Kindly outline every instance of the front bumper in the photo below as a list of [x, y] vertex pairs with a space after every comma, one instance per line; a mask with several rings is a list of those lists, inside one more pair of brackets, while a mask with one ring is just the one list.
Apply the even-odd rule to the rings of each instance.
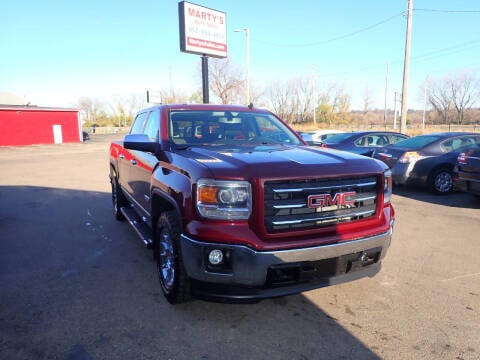
[[[248, 301], [287, 295], [345, 282], [376, 274], [380, 269], [380, 261], [385, 256], [391, 241], [393, 226], [388, 231], [378, 235], [351, 241], [314, 247], [265, 252], [257, 251], [243, 245], [215, 244], [194, 240], [182, 234], [181, 243], [183, 261], [187, 274], [192, 280], [192, 294], [197, 297], [220, 301], [227, 300]], [[209, 267], [207, 257], [208, 250], [219, 249], [229, 253], [229, 268], [217, 272]]]
[[392, 179], [394, 184], [403, 185], [408, 185], [406, 184], [415, 185], [421, 185], [426, 182], [426, 178], [423, 174], [419, 174], [417, 170], [417, 163], [414, 162], [410, 163], [402, 163], [398, 162], [391, 168], [392, 174]]

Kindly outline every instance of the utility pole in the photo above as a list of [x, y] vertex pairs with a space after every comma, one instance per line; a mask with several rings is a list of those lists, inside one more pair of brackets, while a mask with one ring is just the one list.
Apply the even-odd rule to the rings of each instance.
[[247, 104], [248, 106], [251, 102], [250, 87], [250, 33], [249, 28], [245, 28], [241, 29], [235, 29], [234, 32], [245, 32], [246, 38], [246, 92]]
[[204, 55], [201, 56], [202, 62], [202, 83], [203, 101], [204, 105], [209, 103], [209, 90], [208, 69], [208, 56]]
[[316, 128], [316, 96], [315, 85], [316, 87], [315, 80], [316, 73], [315, 70], [315, 66], [313, 66], [312, 69], [313, 74], [312, 77], [312, 102], [313, 120], [314, 125]]
[[250, 35], [249, 28], [245, 28], [246, 40], [246, 69], [247, 75], [246, 73], [247, 83], [246, 85], [247, 89], [247, 105], [249, 106], [251, 102], [250, 85]]
[[385, 89], [384, 108], [384, 125], [385, 131], [387, 128], [387, 97], [388, 89], [389, 71], [389, 63], [387, 62], [386, 68], [385, 85]]
[[401, 110], [401, 121], [400, 132], [405, 133], [406, 131], [406, 122], [408, 106], [407, 105], [407, 99], [409, 70], [410, 54], [411, 32], [412, 21], [413, 5], [413, 0], [408, 0], [407, 25], [406, 33], [405, 50], [404, 67], [403, 80], [402, 95], [401, 99], [402, 103]]
[[397, 93], [395, 90], [394, 95], [394, 114], [393, 127], [396, 131], [397, 127], [397, 101], [398, 103], [397, 97]]
[[427, 97], [427, 92], [428, 76], [425, 82], [424, 91], [424, 105], [422, 119], [422, 130], [425, 130], [425, 123], [426, 115]]

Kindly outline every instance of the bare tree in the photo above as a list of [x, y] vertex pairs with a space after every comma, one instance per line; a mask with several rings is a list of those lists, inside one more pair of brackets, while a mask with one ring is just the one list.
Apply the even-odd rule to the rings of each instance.
[[344, 86], [337, 84], [328, 84], [320, 93], [318, 110], [320, 117], [320, 121], [325, 122], [331, 125], [336, 122], [345, 122], [347, 119], [347, 114], [350, 110], [351, 99], [351, 95], [346, 92]]
[[351, 95], [345, 91], [346, 90], [342, 87], [340, 88], [339, 88], [336, 94], [336, 112], [337, 114], [336, 119], [338, 123], [344, 123], [348, 121], [348, 113], [350, 112], [351, 100]]
[[162, 89], [164, 90], [160, 90], [160, 95], [162, 103], [163, 104], [181, 103], [186, 102], [189, 98], [189, 97], [179, 92], [175, 92], [174, 90], [168, 90]]
[[441, 80], [430, 80], [428, 87], [429, 88], [428, 95], [428, 101], [432, 106], [441, 119], [442, 123], [447, 123], [448, 116], [452, 107], [452, 101], [450, 89], [449, 85], [445, 81]]
[[367, 87], [364, 90], [362, 99], [363, 101], [363, 111], [364, 115], [367, 114], [371, 107], [371, 89]]
[[292, 88], [286, 83], [282, 83], [278, 82], [275, 82], [266, 89], [266, 97], [269, 105], [275, 113], [283, 119], [287, 121], [293, 120], [293, 113], [290, 101], [293, 95]]
[[298, 78], [291, 81], [289, 86], [293, 91], [293, 98], [291, 99], [292, 103], [293, 111], [296, 115], [296, 119], [294, 119], [294, 122], [302, 122], [313, 119], [313, 115], [311, 111], [311, 104], [312, 102], [310, 80], [306, 78]]
[[212, 59], [209, 63], [209, 74], [210, 88], [218, 98], [222, 104], [233, 103], [244, 103], [244, 82], [241, 72], [236, 67], [232, 65], [229, 58], [224, 59]]
[[457, 113], [457, 119], [459, 126], [464, 122], [465, 110], [473, 105], [479, 97], [480, 85], [479, 81], [472, 72], [464, 71], [449, 77], [448, 81], [450, 88], [453, 105]]
[[111, 115], [111, 120], [113, 125], [121, 127], [128, 126], [132, 123], [135, 113], [140, 110], [143, 104], [140, 95], [136, 95], [132, 94], [127, 96], [115, 96], [112, 106]]
[[321, 95], [319, 99], [317, 111], [319, 116], [319, 121], [331, 125], [334, 120], [334, 114], [332, 105], [329, 103], [328, 99], [325, 95]]
[[443, 123], [449, 122], [451, 117], [455, 115], [456, 121], [459, 125], [464, 122], [467, 111], [476, 103], [480, 96], [479, 79], [475, 76], [473, 72], [467, 71], [460, 71], [443, 77], [438, 79], [434, 79], [424, 84], [428, 89], [428, 101], [433, 107]]
[[105, 108], [105, 104], [96, 99], [91, 98], [87, 97], [83, 97], [78, 100], [76, 107], [80, 110], [80, 114], [83, 120], [88, 124], [92, 124], [97, 122], [102, 123], [106, 122], [107, 116]]

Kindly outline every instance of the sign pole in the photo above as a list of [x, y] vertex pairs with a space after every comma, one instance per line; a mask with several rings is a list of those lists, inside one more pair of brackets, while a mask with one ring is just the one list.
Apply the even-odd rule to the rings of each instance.
[[208, 68], [208, 58], [206, 55], [202, 55], [202, 81], [203, 99], [203, 103], [208, 105], [209, 101], [209, 89]]

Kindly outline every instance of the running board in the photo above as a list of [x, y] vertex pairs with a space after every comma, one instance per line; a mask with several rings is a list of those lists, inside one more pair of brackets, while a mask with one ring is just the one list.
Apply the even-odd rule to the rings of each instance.
[[142, 220], [132, 208], [126, 207], [121, 207], [120, 210], [129, 223], [134, 229], [140, 238], [148, 248], [151, 248], [153, 243], [150, 237], [150, 229], [146, 223], [142, 221]]

